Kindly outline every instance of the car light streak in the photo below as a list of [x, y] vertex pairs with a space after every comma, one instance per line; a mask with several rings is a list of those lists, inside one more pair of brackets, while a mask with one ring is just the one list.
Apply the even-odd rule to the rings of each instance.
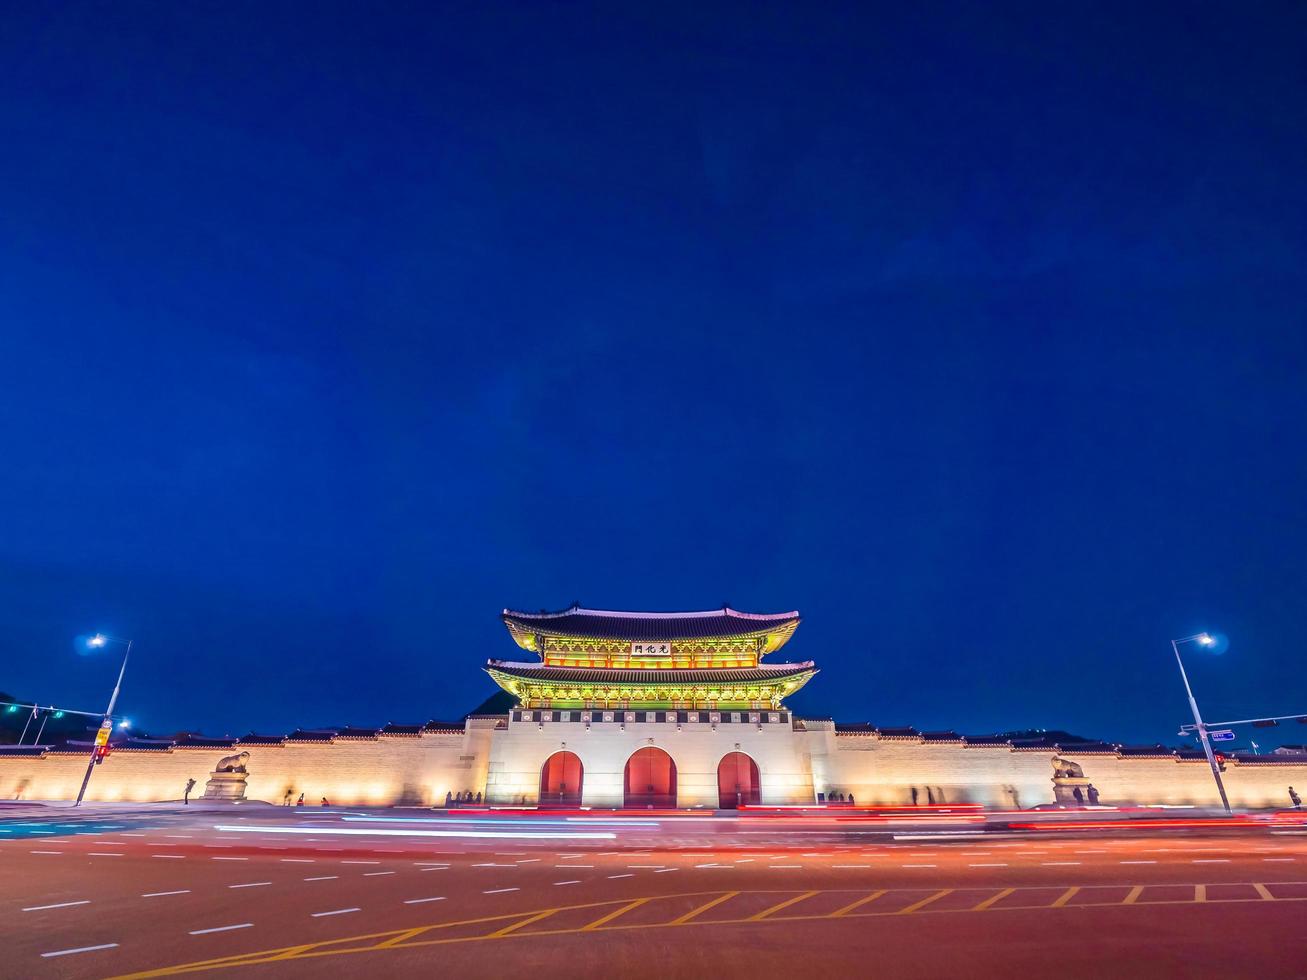
[[394, 829], [376, 828], [299, 827], [241, 826], [216, 825], [217, 830], [253, 833], [271, 833], [305, 835], [425, 837], [494, 839], [583, 839], [587, 840], [616, 839], [616, 834], [608, 832], [565, 832], [561, 831], [523, 832], [463, 830]]

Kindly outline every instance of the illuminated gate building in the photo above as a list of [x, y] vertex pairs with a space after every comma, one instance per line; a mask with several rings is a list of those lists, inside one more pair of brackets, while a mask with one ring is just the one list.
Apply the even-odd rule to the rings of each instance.
[[692, 806], [731, 808], [750, 803], [811, 803], [814, 791], [811, 760], [784, 700], [817, 673], [813, 662], [763, 662], [789, 641], [800, 622], [799, 613], [755, 614], [724, 608], [700, 612], [646, 613], [593, 610], [575, 606], [557, 613], [504, 610], [502, 618], [517, 646], [537, 658], [528, 662], [489, 660], [485, 670], [518, 703], [491, 742], [486, 794], [489, 802], [641, 807]]

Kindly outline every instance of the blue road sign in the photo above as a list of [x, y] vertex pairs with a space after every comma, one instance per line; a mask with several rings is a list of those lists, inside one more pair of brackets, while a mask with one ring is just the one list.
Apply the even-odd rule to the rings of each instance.
[[1213, 741], [1228, 741], [1235, 740], [1236, 736], [1233, 730], [1218, 730], [1209, 732], [1209, 738]]

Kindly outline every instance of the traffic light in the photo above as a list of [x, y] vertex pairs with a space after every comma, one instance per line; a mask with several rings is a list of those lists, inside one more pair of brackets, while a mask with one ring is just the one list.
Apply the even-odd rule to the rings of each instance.
[[18, 706], [12, 704], [6, 707], [6, 713], [15, 713]]
[[60, 719], [64, 717], [64, 712], [61, 710], [55, 710], [53, 717], [56, 719]]
[[107, 743], [106, 745], [95, 747], [94, 763], [98, 765], [104, 761], [111, 752], [111, 748]]

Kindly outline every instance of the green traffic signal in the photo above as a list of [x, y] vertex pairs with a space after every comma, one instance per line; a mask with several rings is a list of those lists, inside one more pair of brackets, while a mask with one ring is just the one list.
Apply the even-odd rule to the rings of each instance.
[[18, 706], [10, 704], [6, 709], [6, 713], [15, 713]]
[[56, 719], [64, 718], [64, 712], [61, 710], [59, 710], [54, 713], [53, 717]]

